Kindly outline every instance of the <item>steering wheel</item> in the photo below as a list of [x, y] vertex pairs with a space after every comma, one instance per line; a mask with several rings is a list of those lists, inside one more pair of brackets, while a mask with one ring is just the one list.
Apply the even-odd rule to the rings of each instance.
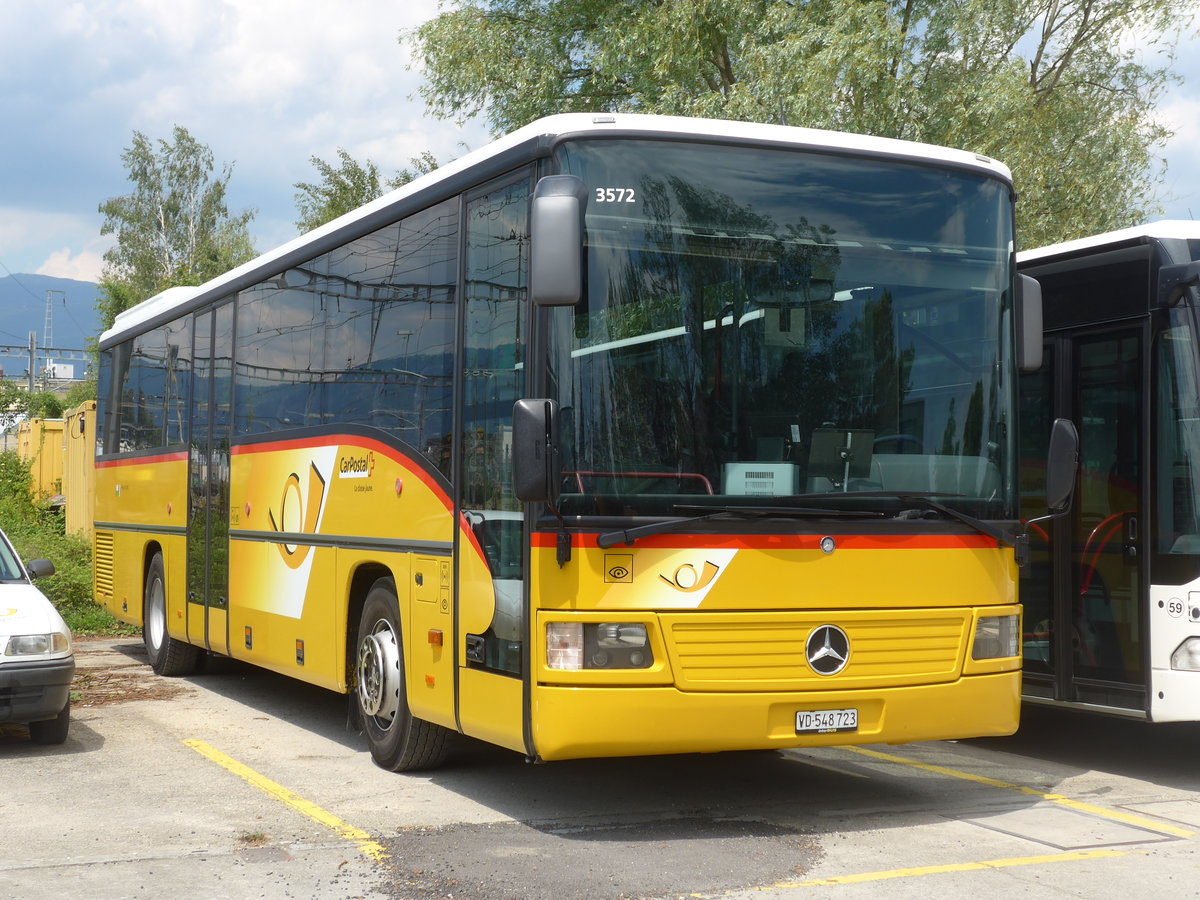
[[923, 441], [915, 435], [902, 433], [895, 433], [874, 438], [873, 447], [876, 451], [883, 444], [894, 443], [899, 453], [904, 453], [904, 447], [910, 447], [915, 448], [907, 452], [921, 454], [925, 453]]

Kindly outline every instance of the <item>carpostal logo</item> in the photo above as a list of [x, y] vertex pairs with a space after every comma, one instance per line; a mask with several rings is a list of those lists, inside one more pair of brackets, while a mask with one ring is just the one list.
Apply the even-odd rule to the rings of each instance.
[[338, 466], [338, 478], [370, 478], [376, 465], [373, 451], [367, 451], [361, 454], [341, 456]]
[[[285, 481], [277, 512], [268, 507], [267, 515], [272, 530], [288, 536], [316, 534], [324, 498], [326, 482], [315, 462], [310, 462], [307, 478], [307, 485], [303, 487], [299, 474], [292, 472]], [[277, 545], [283, 560], [289, 568], [298, 569], [309, 555], [312, 545], [283, 542]]]

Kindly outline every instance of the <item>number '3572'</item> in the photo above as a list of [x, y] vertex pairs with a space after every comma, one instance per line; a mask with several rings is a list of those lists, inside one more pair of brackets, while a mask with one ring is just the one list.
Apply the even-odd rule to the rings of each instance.
[[595, 188], [595, 199], [597, 203], [636, 203], [636, 193], [634, 188]]

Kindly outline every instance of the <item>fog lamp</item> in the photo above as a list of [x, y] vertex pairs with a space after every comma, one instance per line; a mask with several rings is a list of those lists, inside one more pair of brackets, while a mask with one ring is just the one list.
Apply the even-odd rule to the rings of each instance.
[[977, 619], [972, 648], [972, 659], [977, 660], [1013, 657], [1018, 656], [1019, 622], [1019, 615], [1014, 614], [1005, 616], [984, 616]]
[[1200, 637], [1193, 636], [1184, 640], [1171, 655], [1171, 668], [1176, 670], [1193, 671], [1200, 671]]

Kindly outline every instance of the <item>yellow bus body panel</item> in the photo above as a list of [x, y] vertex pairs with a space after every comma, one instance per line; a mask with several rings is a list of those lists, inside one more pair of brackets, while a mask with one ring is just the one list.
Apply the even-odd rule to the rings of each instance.
[[[96, 597], [117, 618], [140, 625], [146, 560], [156, 550], [164, 556], [170, 635], [339, 692], [349, 690], [354, 659], [348, 642], [358, 625], [351, 594], [383, 574], [395, 581], [410, 709], [421, 718], [541, 759], [921, 740], [1011, 733], [1018, 725], [1020, 658], [972, 661], [969, 647], [979, 616], [1017, 614], [1013, 553], [978, 535], [659, 535], [601, 550], [593, 536], [574, 535], [570, 561], [559, 565], [553, 534], [534, 534], [527, 639], [531, 664], [528, 708], [521, 679], [467, 665], [466, 637], [484, 633], [497, 611], [497, 588], [468, 523], [455, 520], [447, 492], [422, 464], [370, 438], [345, 436], [239, 445], [230, 457], [229, 612], [186, 603], [188, 461], [184, 452], [101, 464], [96, 469]], [[643, 669], [560, 671], [546, 667], [546, 623], [560, 621], [645, 623], [654, 663]], [[844, 628], [852, 645], [846, 668], [832, 677], [815, 674], [804, 659], [805, 637], [821, 623]], [[858, 709], [859, 727], [854, 733], [796, 734], [799, 710]], [[533, 747], [525, 746], [526, 714]]]
[[[969, 654], [978, 617], [1017, 615], [1013, 552], [977, 535], [909, 536], [834, 535], [832, 553], [821, 548], [821, 536], [659, 536], [616, 547], [574, 546], [571, 561], [561, 568], [546, 536], [534, 541], [534, 596], [540, 599], [533, 628], [532, 732], [537, 755], [543, 759], [776, 748], [874, 742], [901, 742], [1013, 733], [1019, 721], [1020, 657], [973, 661]], [[653, 663], [642, 669], [557, 670], [547, 667], [546, 625], [553, 622], [633, 622], [645, 624]], [[845, 668], [833, 675], [817, 674], [805, 660], [807, 635], [826, 623], [844, 629], [851, 645]], [[858, 730], [828, 734], [796, 733], [798, 711], [857, 709]]]
[[[167, 625], [170, 636], [186, 642], [188, 629], [185, 610], [187, 495], [187, 461], [185, 453], [140, 457], [95, 465], [94, 595], [97, 602], [119, 620], [141, 626], [146, 567], [153, 552], [162, 552], [167, 586]], [[179, 585], [179, 591], [170, 590], [171, 585]], [[119, 523], [121, 528], [108, 527]]]

